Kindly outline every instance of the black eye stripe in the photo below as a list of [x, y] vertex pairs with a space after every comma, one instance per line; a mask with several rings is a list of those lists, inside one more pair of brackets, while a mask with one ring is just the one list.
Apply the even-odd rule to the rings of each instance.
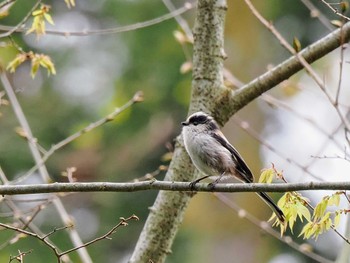
[[191, 117], [189, 121], [191, 123], [195, 125], [200, 124], [202, 124], [208, 121], [209, 119], [208, 120], [207, 116], [203, 115], [198, 115]]

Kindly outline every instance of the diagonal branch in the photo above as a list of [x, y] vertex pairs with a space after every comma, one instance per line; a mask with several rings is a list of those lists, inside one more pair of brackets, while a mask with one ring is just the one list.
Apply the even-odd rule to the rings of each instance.
[[[35, 162], [38, 165], [40, 175], [44, 182], [49, 182], [50, 180], [46, 166], [41, 165], [42, 159], [41, 155], [36, 143], [35, 144], [35, 139], [31, 131], [31, 129], [17, 98], [15, 93], [7, 77], [5, 72], [2, 71], [0, 77], [3, 86], [5, 90], [10, 101], [16, 116], [28, 139], [29, 147]], [[71, 220], [70, 216], [63, 205], [62, 201], [58, 197], [53, 200], [53, 203], [62, 220], [65, 225], [68, 225]], [[75, 246], [79, 246], [83, 244], [78, 233], [75, 228], [71, 228], [68, 233], [72, 242]], [[83, 263], [88, 263], [92, 262], [92, 261], [85, 247], [78, 251], [79, 255]]]
[[[23, 181], [37, 170], [44, 165], [47, 160], [57, 151], [63, 147], [67, 145], [81, 136], [103, 125], [108, 122], [113, 121], [117, 116], [130, 107], [135, 104], [143, 101], [143, 92], [138, 90], [131, 99], [122, 106], [117, 108], [106, 116], [92, 123], [80, 130], [71, 135], [59, 142], [51, 146], [49, 150], [45, 152], [41, 158], [40, 162], [38, 162], [22, 176], [17, 179], [10, 182], [11, 184], [15, 184]], [[26, 133], [26, 139], [30, 139]]]
[[[296, 56], [291, 56], [291, 57], [250, 82], [239, 89], [230, 93], [229, 98], [223, 98], [230, 104], [228, 117], [224, 119], [218, 120], [223, 125], [232, 115], [265, 92], [269, 90], [303, 69], [303, 67], [299, 60]], [[299, 53], [308, 63], [312, 63], [323, 57], [350, 40], [350, 22], [344, 25], [343, 27], [336, 30], [299, 52]]]

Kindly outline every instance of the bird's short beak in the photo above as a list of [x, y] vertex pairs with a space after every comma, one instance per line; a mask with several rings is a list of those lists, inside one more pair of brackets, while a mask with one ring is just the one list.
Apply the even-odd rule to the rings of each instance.
[[182, 126], [188, 126], [189, 125], [188, 122], [181, 122]]

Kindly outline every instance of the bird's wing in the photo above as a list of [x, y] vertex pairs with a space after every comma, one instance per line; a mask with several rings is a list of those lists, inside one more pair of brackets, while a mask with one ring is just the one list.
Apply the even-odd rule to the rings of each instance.
[[252, 173], [247, 165], [241, 156], [235, 148], [227, 141], [225, 137], [222, 133], [223, 132], [219, 131], [213, 133], [213, 137], [224, 147], [228, 150], [229, 150], [232, 156], [232, 157], [236, 163], [237, 164], [235, 168], [241, 177], [242, 180], [247, 183], [252, 183], [254, 179]]

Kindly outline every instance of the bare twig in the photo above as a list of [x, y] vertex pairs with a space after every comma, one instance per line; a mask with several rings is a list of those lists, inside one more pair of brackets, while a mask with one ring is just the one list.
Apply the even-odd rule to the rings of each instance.
[[65, 229], [70, 227], [72, 226], [66, 226], [54, 229], [48, 233], [44, 235], [40, 235], [14, 226], [2, 223], [0, 223], [0, 226], [6, 229], [12, 230], [19, 233], [39, 239], [42, 242], [53, 251], [53, 252], [57, 258], [57, 262], [60, 263], [62, 257], [70, 253], [78, 250], [84, 247], [85, 248], [90, 245], [104, 239], [110, 239], [110, 236], [116, 232], [117, 228], [121, 227], [122, 226], [127, 226], [129, 221], [132, 220], [139, 220], [139, 218], [135, 215], [133, 215], [127, 218], [120, 218], [120, 222], [105, 234], [88, 242], [76, 247], [69, 249], [65, 251], [61, 252], [57, 249], [57, 247], [47, 240], [48, 237], [53, 234], [57, 232]]
[[[324, 4], [337, 15], [344, 19], [348, 21], [350, 21], [350, 18], [346, 16], [341, 12], [339, 12], [339, 10], [333, 7], [331, 4], [324, 0], [318, 0]], [[338, 4], [340, 4], [339, 2]]]
[[255, 131], [245, 122], [241, 120], [236, 116], [235, 115], [234, 119], [238, 125], [252, 137], [259, 142], [259, 143], [285, 160], [289, 163], [294, 165], [312, 177], [318, 180], [322, 181], [322, 178], [319, 177], [315, 174], [310, 171], [307, 166], [304, 166], [300, 164], [292, 159], [288, 157], [279, 150], [265, 140], [261, 138], [261, 136]]
[[[335, 97], [334, 104], [337, 108], [338, 107], [340, 91], [341, 89], [342, 79], [343, 71], [344, 55], [344, 51], [345, 47], [343, 46], [344, 44], [344, 39], [342, 36], [341, 41], [340, 55], [339, 70], [339, 75], [338, 84]], [[342, 26], [341, 29], [342, 31]]]
[[[39, 228], [32, 222], [33, 220], [45, 206], [44, 204], [39, 205], [35, 210], [33, 214], [29, 217], [24, 216], [23, 213], [11, 199], [6, 198], [5, 201], [8, 206], [13, 212], [16, 216], [13, 218], [17, 218], [20, 223], [22, 224], [21, 229], [25, 230], [27, 228], [32, 232], [36, 233], [38, 235], [43, 235], [43, 234]], [[0, 245], [0, 249], [2, 249], [12, 242], [12, 241], [14, 237], [11, 237]], [[47, 239], [48, 243], [49, 241], [54, 247], [55, 245], [48, 237]], [[49, 202], [49, 200], [46, 201]]]
[[10, 256], [9, 261], [9, 263], [10, 263], [15, 260], [21, 263], [24, 262], [23, 258], [28, 254], [32, 253], [33, 251], [32, 249], [25, 252], [21, 252], [20, 250], [18, 250], [18, 254], [15, 256]]
[[[131, 220], [139, 220], [139, 218], [135, 215], [133, 215], [127, 218], [120, 218], [121, 221], [105, 234], [86, 243], [82, 245], [82, 246], [86, 247], [101, 240], [106, 239], [110, 239], [110, 237], [113, 233], [114, 234], [117, 229], [118, 228], [122, 226], [127, 226], [128, 224], [127, 222]], [[70, 249], [59, 254], [61, 258], [62, 256], [77, 250], [81, 248], [82, 247], [77, 247]]]
[[0, 8], [3, 8], [7, 5], [14, 3], [16, 0], [6, 0], [0, 3]]
[[[185, 33], [187, 38], [191, 41], [193, 41], [193, 36], [191, 28], [188, 25], [187, 21], [181, 16], [183, 14], [179, 14], [173, 17], [175, 18], [175, 19], [179, 25]], [[164, 4], [168, 9], [172, 13], [176, 11], [176, 9], [171, 1], [172, 0], [162, 0]]]
[[81, 136], [106, 123], [112, 121], [121, 113], [136, 103], [143, 101], [143, 94], [140, 90], [134, 94], [132, 99], [119, 108], [117, 108], [111, 113], [95, 122], [92, 123], [75, 133], [71, 135], [59, 142], [51, 146], [49, 150], [45, 152], [40, 161], [35, 164], [28, 172], [16, 180], [11, 181], [11, 184], [19, 183], [28, 177], [32, 174], [38, 169], [44, 165], [44, 164], [56, 151], [70, 143]]
[[53, 251], [58, 259], [58, 263], [60, 262], [59, 259], [59, 252], [57, 248], [54, 245], [47, 241], [45, 236], [43, 237], [35, 233], [22, 229], [6, 224], [2, 223], [0, 223], [0, 226], [7, 229], [15, 231], [19, 233], [39, 239], [42, 242]]
[[59, 227], [55, 228], [51, 231], [43, 236], [43, 237], [41, 238], [46, 239], [50, 236], [59, 231], [64, 230], [68, 228], [73, 227], [73, 225], [69, 225], [67, 226]]
[[[272, 32], [275, 37], [279, 40], [282, 46], [286, 48], [289, 52], [295, 56], [305, 69], [309, 75], [316, 83], [324, 93], [328, 99], [335, 109], [339, 117], [346, 129], [346, 130], [350, 130], [350, 123], [337, 106], [335, 101], [325, 87], [324, 82], [317, 74], [312, 68], [311, 66], [302, 55], [294, 50], [294, 49], [276, 29], [275, 27], [262, 16], [251, 2], [250, 0], [245, 0], [246, 4], [254, 15], [266, 28]], [[340, 35], [341, 41], [340, 46], [342, 46], [344, 42], [345, 38], [341, 27]]]
[[9, 182], [9, 181], [6, 176], [1, 167], [0, 165], [0, 179], [2, 182], [2, 184], [8, 184]]
[[168, 170], [168, 166], [162, 165], [160, 165], [155, 171], [151, 172], [148, 173], [141, 177], [133, 179], [132, 182], [135, 182], [144, 181], [156, 179], [154, 178], [159, 175], [161, 172], [166, 171]]
[[301, 1], [310, 11], [311, 18], [312, 17], [317, 17], [322, 24], [329, 30], [333, 30], [333, 27], [328, 18], [324, 15], [323, 14], [310, 0], [301, 0]]
[[[258, 11], [251, 2], [250, 0], [244, 0], [251, 11], [266, 28], [269, 29], [285, 48], [291, 53], [296, 56], [299, 61], [303, 66], [307, 72], [317, 84], [327, 97], [328, 99], [334, 107], [336, 111], [346, 130], [350, 130], [350, 124], [346, 117], [342, 113], [339, 108], [335, 100], [331, 96], [327, 90], [323, 82], [307, 61], [306, 62], [305, 58], [295, 51], [291, 45], [287, 42], [271, 23], [266, 20]], [[330, 227], [346, 242], [350, 244], [350, 242], [347, 238], [340, 234], [340, 232], [336, 229], [334, 225]], [[344, 42], [344, 35], [341, 27], [340, 37], [341, 35], [341, 44], [340, 42], [341, 49]], [[340, 88], [341, 83], [340, 81], [336, 97], [338, 95]], [[313, 209], [311, 205], [309, 206]]]
[[[38, 167], [41, 177], [45, 182], [49, 182], [50, 180], [46, 166], [42, 165], [42, 158], [39, 150], [36, 143], [35, 144], [35, 139], [31, 131], [31, 129], [22, 109], [19, 103], [12, 87], [7, 77], [5, 72], [2, 71], [0, 77], [3, 86], [6, 92], [11, 103], [13, 109], [18, 120], [26, 135], [28, 139], [28, 144], [35, 162]], [[69, 224], [71, 220], [69, 215], [62, 203], [58, 197], [53, 200], [53, 203], [64, 224], [65, 225]], [[75, 246], [79, 246], [83, 244], [78, 233], [75, 228], [71, 228], [68, 233], [72, 242]], [[93, 263], [86, 249], [82, 247], [82, 250], [79, 250], [78, 253], [83, 263]]]
[[286, 103], [283, 102], [279, 100], [268, 94], [262, 94], [261, 97], [267, 103], [272, 105], [283, 109], [289, 112], [299, 118], [303, 120], [317, 130], [335, 144], [339, 149], [343, 149], [343, 144], [335, 140], [333, 134], [329, 134], [325, 129], [314, 120], [310, 118], [306, 117], [300, 113], [299, 113], [294, 109]]
[[240, 218], [244, 218], [260, 229], [289, 246], [297, 251], [314, 260], [318, 262], [327, 263], [333, 262], [315, 253], [310, 250], [303, 249], [303, 246], [293, 241], [292, 237], [288, 236], [281, 236], [279, 232], [275, 230], [265, 221], [261, 221], [239, 206], [223, 194], [217, 193], [213, 195], [219, 199], [219, 200], [232, 209], [236, 211]]

